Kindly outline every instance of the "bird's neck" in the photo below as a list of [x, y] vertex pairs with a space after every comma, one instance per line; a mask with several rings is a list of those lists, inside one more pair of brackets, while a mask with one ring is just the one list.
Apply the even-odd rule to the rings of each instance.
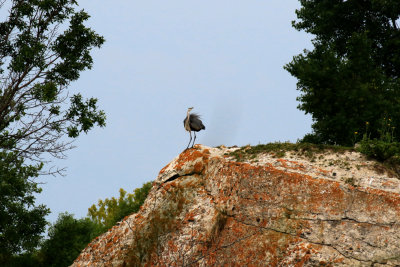
[[185, 125], [185, 129], [188, 131], [190, 131], [189, 122], [190, 111], [187, 112], [187, 117]]

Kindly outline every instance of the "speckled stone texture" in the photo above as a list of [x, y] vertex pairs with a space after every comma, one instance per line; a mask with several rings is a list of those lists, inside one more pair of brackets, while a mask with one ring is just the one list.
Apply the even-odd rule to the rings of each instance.
[[281, 159], [271, 154], [261, 154], [246, 162], [236, 162], [227, 154], [236, 148], [213, 148], [197, 145], [192, 149], [186, 150], [161, 170], [145, 203], [138, 213], [130, 215], [107, 232], [93, 240], [82, 252], [72, 266], [282, 266], [400, 266], [400, 182], [376, 162], [368, 161], [361, 155], [355, 152], [347, 152], [343, 154], [323, 154], [310, 158], [288, 153]]

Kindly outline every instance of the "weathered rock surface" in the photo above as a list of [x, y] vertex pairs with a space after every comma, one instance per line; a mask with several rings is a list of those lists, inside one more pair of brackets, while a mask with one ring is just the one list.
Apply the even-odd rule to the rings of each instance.
[[234, 148], [211, 148], [195, 145], [195, 149], [186, 150], [161, 170], [145, 203], [138, 213], [130, 215], [106, 233], [93, 240], [71, 266], [267, 266], [400, 266], [400, 181], [393, 177], [375, 162], [366, 160], [363, 156], [355, 152], [314, 155], [311, 159], [288, 152], [283, 158], [277, 158], [272, 154], [261, 154], [247, 162], [236, 162], [226, 154]]

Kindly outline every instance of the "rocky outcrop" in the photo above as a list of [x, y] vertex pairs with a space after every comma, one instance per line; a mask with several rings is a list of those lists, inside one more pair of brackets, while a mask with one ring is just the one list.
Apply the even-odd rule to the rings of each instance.
[[358, 153], [349, 151], [341, 153], [323, 152], [307, 156], [292, 152], [281, 155], [270, 153], [261, 153], [243, 162], [237, 162], [228, 154], [236, 148], [210, 148], [198, 145], [193, 149], [186, 150], [161, 170], [145, 203], [138, 213], [130, 215], [107, 232], [94, 240], [82, 252], [72, 266], [305, 266], [400, 266], [400, 182], [376, 162], [368, 161]]

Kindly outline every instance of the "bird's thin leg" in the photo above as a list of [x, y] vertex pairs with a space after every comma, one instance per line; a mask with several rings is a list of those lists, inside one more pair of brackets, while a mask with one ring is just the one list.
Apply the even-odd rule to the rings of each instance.
[[194, 138], [192, 146], [192, 149], [195, 143], [196, 137], [196, 133], [194, 131]]
[[192, 131], [189, 131], [190, 135], [190, 140], [186, 149], [188, 149], [190, 145], [192, 139], [191, 132]]

